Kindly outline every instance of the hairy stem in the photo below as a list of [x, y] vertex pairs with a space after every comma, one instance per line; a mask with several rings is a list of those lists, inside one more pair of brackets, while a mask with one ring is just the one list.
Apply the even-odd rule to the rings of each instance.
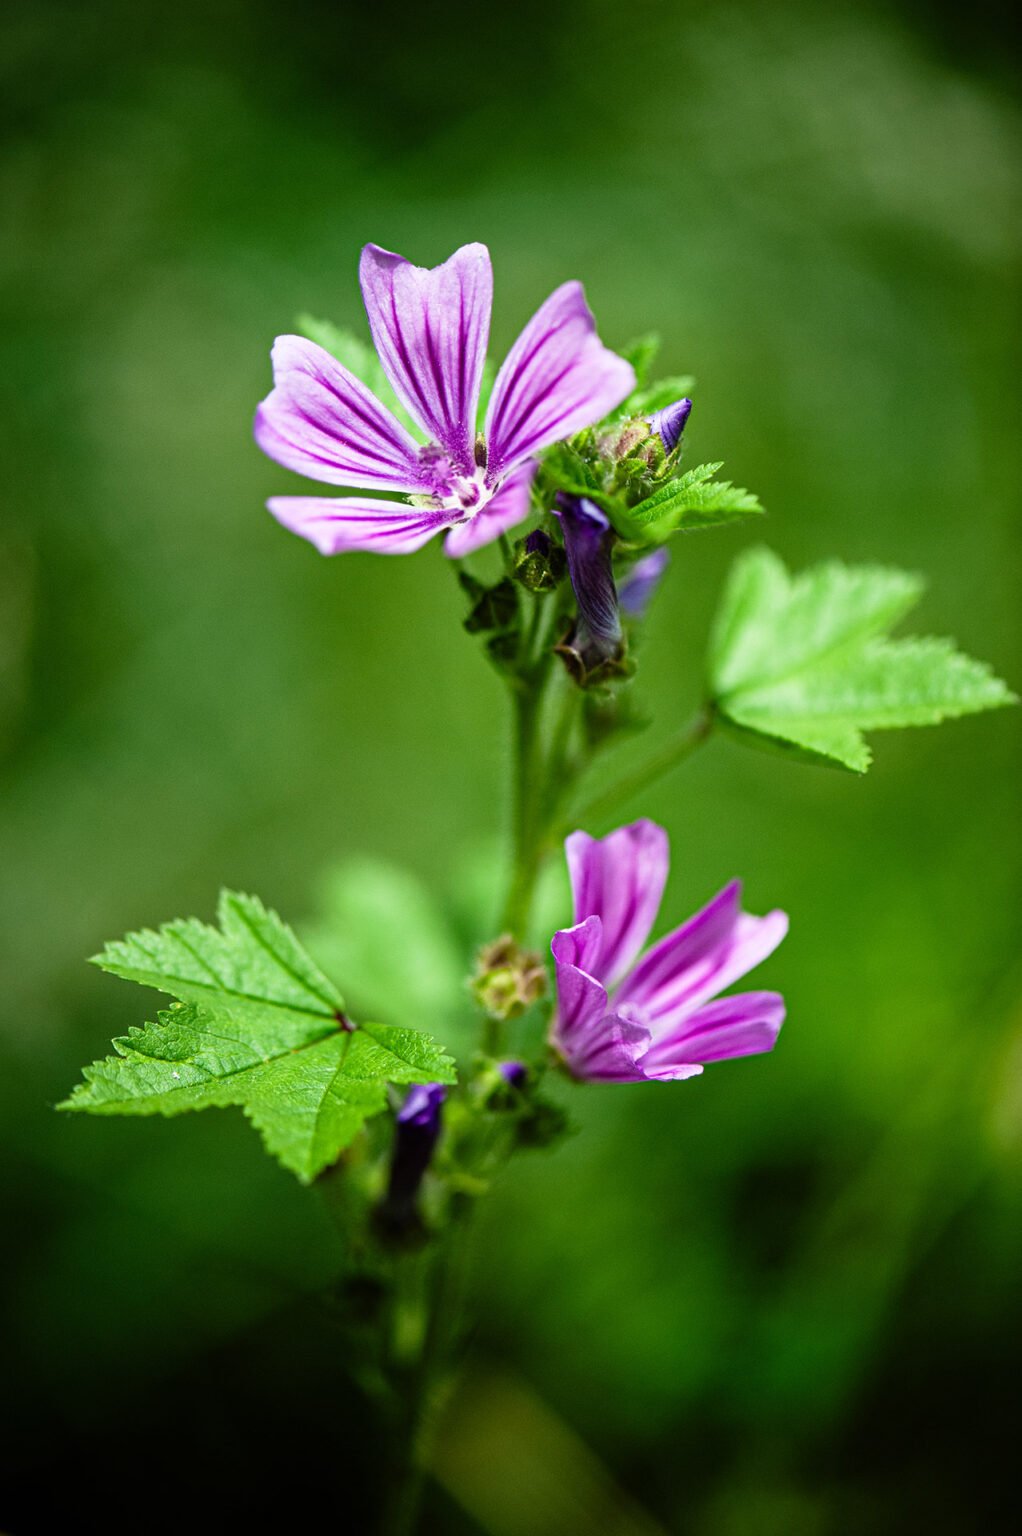
[[545, 778], [541, 754], [540, 728], [546, 667], [532, 685], [513, 689], [512, 822], [513, 852], [511, 877], [503, 915], [503, 927], [520, 941], [524, 940], [543, 852], [542, 806]]

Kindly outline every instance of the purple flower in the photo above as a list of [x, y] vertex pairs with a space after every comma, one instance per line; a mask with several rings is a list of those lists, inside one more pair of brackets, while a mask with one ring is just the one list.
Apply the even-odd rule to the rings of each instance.
[[487, 247], [471, 243], [435, 269], [423, 269], [372, 244], [363, 249], [359, 276], [370, 328], [383, 370], [401, 401], [428, 441], [419, 443], [361, 381], [319, 345], [294, 335], [278, 337], [273, 350], [275, 387], [256, 412], [255, 435], [260, 448], [283, 466], [327, 483], [404, 493], [409, 502], [359, 497], [274, 497], [267, 505], [278, 520], [328, 554], [354, 549], [407, 554], [446, 528], [445, 553], [460, 558], [526, 518], [536, 455], [543, 449], [599, 420], [635, 386], [631, 365], [601, 345], [580, 282], [566, 282], [549, 297], [519, 336], [498, 373], [480, 437], [476, 419], [492, 304], [492, 272]]
[[718, 994], [765, 959], [784, 938], [789, 922], [783, 911], [756, 918], [740, 911], [741, 882], [731, 882], [706, 907], [636, 960], [656, 917], [668, 871], [669, 853], [666, 831], [649, 820], [641, 820], [598, 841], [579, 831], [565, 842], [574, 901], [575, 925], [554, 935], [551, 948], [555, 960], [558, 1004], [550, 1039], [576, 1078], [613, 1082], [683, 1078], [701, 1073], [704, 1063], [771, 1050], [784, 1019], [784, 999], [774, 992], [749, 992], [720, 998]]
[[612, 568], [613, 533], [608, 518], [597, 504], [587, 499], [558, 493], [556, 511], [561, 521], [569, 574], [577, 605], [578, 617], [567, 647], [578, 658], [583, 674], [595, 670], [600, 664], [617, 656], [621, 648], [623, 636]]
[[666, 454], [672, 453], [678, 444], [692, 408], [692, 399], [683, 398], [654, 413], [649, 419], [651, 433], [659, 434]]
[[641, 620], [669, 562], [669, 552], [665, 546], [661, 546], [636, 562], [622, 582], [619, 592], [619, 603], [621, 610], [631, 618]]

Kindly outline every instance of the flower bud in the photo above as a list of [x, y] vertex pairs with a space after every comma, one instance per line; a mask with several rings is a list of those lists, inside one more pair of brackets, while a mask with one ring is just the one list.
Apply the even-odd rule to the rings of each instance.
[[522, 949], [511, 935], [505, 935], [480, 949], [477, 961], [476, 972], [472, 982], [472, 990], [480, 1006], [495, 1020], [505, 1021], [518, 1017], [545, 995], [547, 988], [547, 974], [541, 955]]
[[688, 398], [682, 398], [654, 413], [649, 419], [650, 431], [657, 434], [660, 438], [666, 454], [672, 454], [679, 443], [692, 407], [692, 401]]
[[553, 591], [563, 578], [566, 567], [564, 552], [542, 529], [535, 529], [527, 537], [516, 542], [513, 554], [515, 579], [530, 591], [538, 593]]
[[398, 1240], [413, 1239], [422, 1234], [423, 1226], [418, 1209], [418, 1198], [422, 1181], [430, 1165], [441, 1130], [442, 1105], [447, 1092], [441, 1084], [416, 1084], [409, 1091], [395, 1119], [395, 1132], [386, 1194], [376, 1213], [378, 1225], [390, 1237]]
[[649, 429], [646, 419], [634, 416], [602, 437], [599, 444], [601, 452], [605, 457], [614, 460], [625, 459], [637, 449], [649, 437]]

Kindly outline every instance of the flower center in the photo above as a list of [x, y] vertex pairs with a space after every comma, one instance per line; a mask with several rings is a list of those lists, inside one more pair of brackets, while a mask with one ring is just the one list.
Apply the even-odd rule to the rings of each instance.
[[485, 469], [481, 466], [468, 467], [455, 463], [443, 449], [433, 443], [420, 449], [420, 461], [426, 473], [429, 496], [436, 509], [459, 514], [459, 520], [466, 520], [479, 511], [492, 494], [492, 489], [485, 484]]

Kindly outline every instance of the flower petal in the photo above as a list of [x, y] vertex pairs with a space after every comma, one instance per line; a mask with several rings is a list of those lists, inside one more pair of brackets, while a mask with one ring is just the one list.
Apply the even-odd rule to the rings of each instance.
[[642, 620], [670, 560], [670, 554], [666, 546], [661, 546], [637, 561], [622, 581], [619, 591], [619, 608], [632, 619]]
[[259, 448], [285, 467], [326, 483], [372, 487], [409, 492], [429, 489], [420, 459], [419, 445], [361, 381], [320, 346], [299, 336], [278, 336], [272, 351], [275, 387], [257, 409], [254, 432]]
[[599, 916], [594, 915], [570, 929], [557, 931], [550, 943], [555, 963], [558, 1003], [555, 1036], [562, 1046], [569, 1043], [577, 1036], [596, 1024], [607, 1011], [607, 992], [592, 974], [602, 946], [602, 925]]
[[269, 510], [282, 525], [313, 543], [322, 554], [329, 555], [355, 550], [364, 550], [382, 554], [404, 554], [416, 551], [439, 531], [450, 524], [451, 514], [412, 507], [398, 502], [355, 498], [275, 497], [267, 503]]
[[445, 553], [452, 558], [459, 558], [496, 539], [502, 533], [521, 522], [529, 515], [531, 485], [536, 469], [535, 461], [528, 461], [512, 472], [482, 509], [467, 521], [452, 528], [445, 541]]
[[486, 417], [485, 434], [488, 446], [488, 475], [498, 478], [514, 465], [556, 441], [598, 421], [629, 394], [636, 384], [633, 367], [601, 344], [580, 282], [568, 282], [557, 289], [528, 323], [510, 351], [497, 376]]
[[[647, 1075], [641, 1068], [640, 1060], [650, 1038], [647, 1030], [608, 1013], [578, 1046], [573, 1055], [565, 1058], [573, 1076], [587, 1081], [608, 1082], [634, 1082], [644, 1080]], [[702, 1070], [698, 1066], [678, 1075], [692, 1075]]]
[[735, 880], [725, 887], [701, 910], [651, 948], [627, 978], [616, 999], [618, 1004], [627, 1003], [655, 1010], [669, 999], [675, 989], [686, 981], [697, 966], [715, 958], [729, 943], [740, 913], [741, 881]]
[[573, 894], [576, 923], [596, 913], [602, 921], [602, 943], [591, 969], [594, 975], [609, 988], [624, 974], [647, 938], [659, 907], [669, 866], [669, 849], [666, 831], [649, 820], [641, 820], [597, 840], [580, 830], [567, 838], [565, 846]]
[[400, 256], [370, 244], [362, 252], [359, 277], [373, 339], [386, 374], [411, 415], [464, 473], [472, 473], [477, 409], [492, 306], [492, 272], [488, 248], [478, 243], [462, 247], [435, 269], [419, 268]]
[[689, 1016], [678, 1030], [657, 1037], [638, 1063], [645, 1076], [660, 1078], [688, 1075], [686, 1067], [772, 1050], [785, 1018], [784, 999], [777, 993], [751, 991], [709, 1003]]
[[635, 1066], [636, 1058], [650, 1043], [649, 1030], [608, 1013], [606, 991], [589, 971], [599, 955], [602, 944], [602, 924], [595, 914], [573, 928], [556, 932], [550, 946], [556, 963], [557, 1009], [550, 1038], [575, 1077], [590, 1080], [615, 1081], [638, 1081], [644, 1074]]
[[780, 943], [788, 930], [788, 916], [779, 910], [758, 918], [740, 911], [741, 883], [736, 880], [723, 889], [707, 906], [651, 949], [626, 980], [614, 1002], [618, 1008], [627, 1003], [642, 1008], [656, 1038], [676, 1030], [682, 1020], [764, 960]]

